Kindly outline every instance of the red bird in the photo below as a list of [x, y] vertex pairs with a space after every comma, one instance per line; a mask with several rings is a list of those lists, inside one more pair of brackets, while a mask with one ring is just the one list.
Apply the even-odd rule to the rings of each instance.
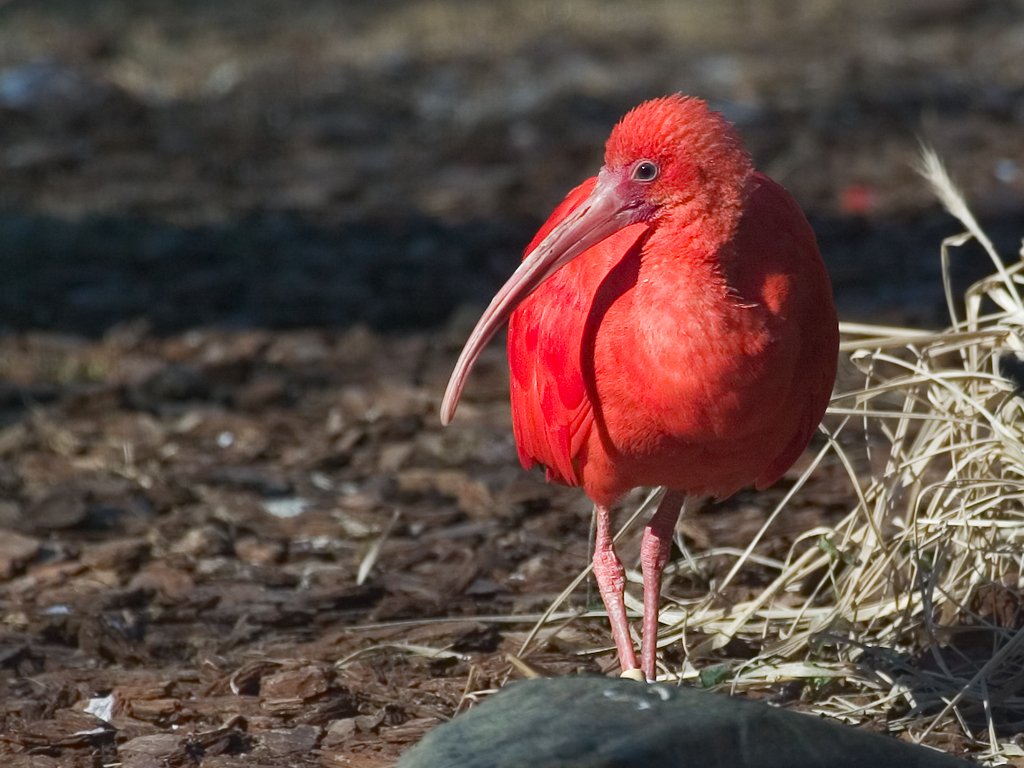
[[[657, 620], [661, 578], [685, 496], [725, 498], [750, 483], [761, 489], [774, 483], [804, 451], [825, 410], [837, 372], [838, 326], [830, 282], [809, 224], [788, 191], [755, 169], [731, 124], [700, 100], [676, 95], [645, 102], [625, 115], [609, 135], [602, 170], [569, 193], [527, 247], [523, 261], [485, 310], [456, 364], [441, 407], [442, 423], [450, 422], [468, 376], [483, 347], [510, 316], [508, 338], [512, 416], [520, 460], [525, 467], [544, 465], [549, 480], [582, 487], [595, 506], [597, 529], [593, 565], [624, 675], [655, 679]], [[641, 547], [644, 599], [641, 665], [639, 673], [623, 600], [624, 570], [612, 546], [610, 509], [630, 488], [661, 485], [668, 490], [644, 530]]]

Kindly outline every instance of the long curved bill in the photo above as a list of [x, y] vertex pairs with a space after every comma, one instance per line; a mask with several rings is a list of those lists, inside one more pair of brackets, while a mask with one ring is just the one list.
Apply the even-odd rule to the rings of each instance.
[[447, 425], [452, 419], [468, 377], [481, 352], [495, 334], [505, 323], [516, 307], [550, 276], [574, 258], [620, 229], [632, 223], [632, 211], [619, 194], [614, 183], [602, 173], [592, 193], [529, 254], [495, 296], [477, 323], [462, 351], [451, 376], [441, 405], [440, 416], [442, 424]]

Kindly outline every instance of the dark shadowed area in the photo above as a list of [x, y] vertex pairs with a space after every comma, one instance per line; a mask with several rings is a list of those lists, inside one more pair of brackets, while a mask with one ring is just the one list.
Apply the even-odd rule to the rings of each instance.
[[[589, 506], [581, 495], [520, 471], [510, 430], [501, 344], [486, 352], [454, 425], [442, 431], [436, 409], [454, 358], [479, 310], [517, 262], [521, 249], [561, 195], [600, 166], [603, 141], [618, 116], [643, 99], [679, 90], [706, 98], [738, 125], [759, 167], [791, 189], [817, 231], [844, 319], [939, 326], [945, 310], [939, 267], [939, 243], [960, 229], [935, 203], [912, 169], [922, 140], [938, 149], [1005, 257], [1019, 249], [1024, 217], [1024, 3], [975, 0], [701, 2], [365, 2], [0, 0], [0, 753], [33, 757], [32, 765], [389, 765], [425, 732], [470, 704], [466, 694], [500, 686], [533, 621], [587, 562]], [[765, 494], [744, 493], [686, 523], [690, 544], [744, 547], [790, 479]], [[600, 672], [613, 666], [603, 619], [585, 619], [530, 652], [528, 662], [548, 673]], [[834, 466], [809, 483], [796, 510], [757, 551], [781, 557], [800, 533], [845, 511]], [[982, 252], [958, 252], [954, 273], [963, 285], [991, 271]], [[780, 687], [764, 695], [801, 708], [814, 692]], [[968, 743], [952, 725], [934, 744], [967, 752]], [[732, 582], [735, 590], [756, 588], [769, 576], [752, 572]], [[700, 595], [707, 585], [676, 580], [666, 591]], [[594, 591], [580, 588], [571, 607], [599, 602]]]

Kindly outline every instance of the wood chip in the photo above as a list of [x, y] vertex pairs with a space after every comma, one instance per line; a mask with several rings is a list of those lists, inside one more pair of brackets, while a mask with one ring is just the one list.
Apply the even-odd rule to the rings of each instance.
[[175, 752], [183, 751], [185, 740], [182, 735], [170, 733], [159, 733], [137, 737], [121, 745], [119, 752], [125, 761], [126, 766], [133, 759], [145, 757], [154, 757], [169, 760]]
[[8, 530], [0, 530], [0, 580], [7, 580], [22, 572], [25, 568], [38, 554], [41, 548], [40, 540]]
[[126, 538], [100, 543], [86, 550], [81, 557], [82, 564], [88, 567], [102, 570], [121, 571], [134, 570], [138, 565], [149, 553], [151, 546], [149, 542], [141, 538]]
[[307, 754], [317, 745], [322, 730], [314, 726], [304, 725], [288, 729], [275, 729], [264, 732], [258, 735], [258, 741], [261, 747], [272, 754], [286, 756], [284, 755]]
[[181, 705], [179, 700], [175, 698], [159, 698], [157, 699], [143, 699], [127, 702], [125, 706], [125, 712], [130, 716], [141, 720], [153, 722], [165, 721], [179, 711]]
[[357, 731], [356, 717], [349, 717], [332, 721], [328, 726], [322, 744], [323, 748], [336, 747], [342, 745], [352, 737]]
[[277, 713], [300, 712], [308, 702], [320, 697], [328, 691], [330, 684], [328, 677], [324, 670], [315, 666], [309, 666], [300, 669], [283, 671], [263, 679], [260, 689], [261, 706], [267, 711]]
[[185, 571], [160, 562], [153, 562], [144, 567], [131, 581], [129, 586], [133, 588], [139, 588], [152, 590], [164, 600], [173, 603], [181, 602], [188, 598], [195, 588], [195, 583], [191, 575]]

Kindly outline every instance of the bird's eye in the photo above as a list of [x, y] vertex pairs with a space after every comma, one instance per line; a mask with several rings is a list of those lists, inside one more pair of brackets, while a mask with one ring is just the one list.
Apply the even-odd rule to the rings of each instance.
[[632, 174], [632, 179], [636, 181], [645, 182], [653, 181], [657, 176], [659, 172], [658, 166], [652, 161], [645, 160], [640, 162], [636, 165]]

